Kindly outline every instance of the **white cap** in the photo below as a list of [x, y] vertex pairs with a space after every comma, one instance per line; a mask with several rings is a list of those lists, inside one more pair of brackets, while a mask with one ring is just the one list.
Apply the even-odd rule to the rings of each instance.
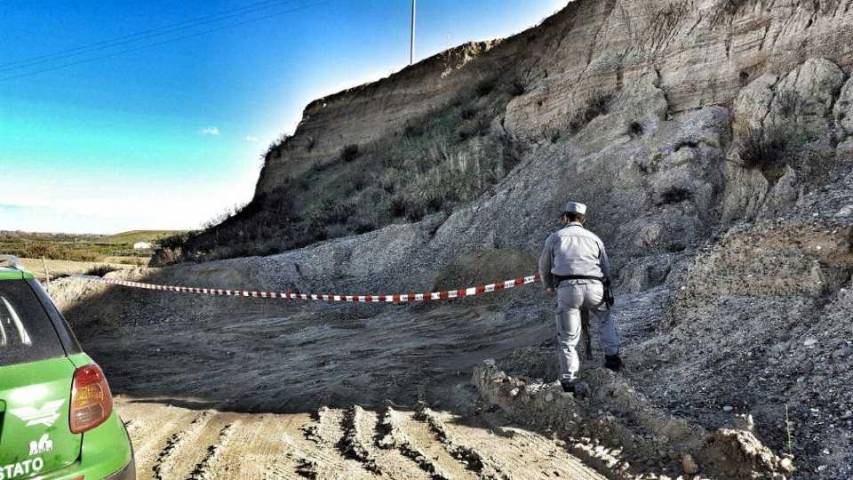
[[566, 203], [566, 204], [563, 210], [564, 213], [575, 213], [585, 215], [587, 208], [585, 204], [577, 202], [570, 201]]

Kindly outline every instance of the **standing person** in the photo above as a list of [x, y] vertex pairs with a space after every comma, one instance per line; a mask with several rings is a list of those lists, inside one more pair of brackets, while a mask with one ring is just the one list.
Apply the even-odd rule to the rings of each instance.
[[583, 227], [587, 206], [581, 203], [567, 202], [560, 219], [564, 227], [548, 236], [539, 260], [539, 273], [547, 292], [552, 295], [556, 292], [557, 296], [556, 318], [560, 375], [559, 379], [564, 391], [574, 393], [579, 364], [577, 348], [581, 335], [581, 309], [587, 310], [592, 318], [600, 322], [600, 340], [605, 353], [605, 367], [618, 372], [622, 366], [619, 335], [609, 311], [613, 301], [609, 291], [610, 281], [610, 265], [603, 243], [598, 236]]

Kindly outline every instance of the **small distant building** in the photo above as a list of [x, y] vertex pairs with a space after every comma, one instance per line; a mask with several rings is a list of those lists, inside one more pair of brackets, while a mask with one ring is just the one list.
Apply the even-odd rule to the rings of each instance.
[[133, 245], [133, 249], [136, 250], [148, 250], [152, 249], [152, 242], [140, 241], [139, 242], [135, 242]]

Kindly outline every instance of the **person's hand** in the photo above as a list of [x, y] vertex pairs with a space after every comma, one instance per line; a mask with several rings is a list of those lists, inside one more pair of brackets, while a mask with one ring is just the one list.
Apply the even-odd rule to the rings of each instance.
[[549, 295], [554, 295], [555, 293], [555, 289], [553, 288], [546, 288], [546, 293]]

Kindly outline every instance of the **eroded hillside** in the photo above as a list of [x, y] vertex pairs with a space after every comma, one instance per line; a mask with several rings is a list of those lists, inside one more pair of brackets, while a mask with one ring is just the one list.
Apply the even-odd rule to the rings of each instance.
[[[835, 103], [852, 60], [849, 2], [688, 1], [687, 0], [577, 1], [535, 28], [499, 42], [470, 44], [452, 49], [374, 83], [354, 88], [310, 103], [294, 135], [269, 148], [254, 200], [230, 219], [183, 244], [182, 253], [191, 258], [213, 258], [280, 251], [324, 239], [374, 230], [390, 223], [414, 222], [428, 215], [453, 212], [476, 199], [488, 199], [518, 164], [546, 154], [557, 156], [563, 166], [553, 173], [565, 183], [561, 191], [550, 190], [549, 202], [563, 198], [565, 191], [597, 197], [601, 189], [597, 178], [565, 179], [576, 157], [599, 152], [622, 177], [633, 177], [607, 215], [625, 207], [685, 203], [704, 219], [682, 222], [682, 229], [701, 230], [721, 219], [752, 218], [788, 162], [805, 157], [799, 151], [773, 166], [752, 155], [733, 157], [733, 146], [746, 144], [761, 157], [765, 148], [785, 151], [804, 150], [817, 161], [800, 162], [823, 172], [847, 137], [846, 101]], [[665, 157], [674, 158], [677, 149], [681, 158], [702, 158], [682, 175], [701, 176], [701, 186], [665, 185], [655, 179]], [[658, 138], [660, 127], [699, 121], [707, 124], [680, 144]], [[768, 108], [776, 115], [797, 117], [797, 131], [785, 132], [774, 122], [761, 124]], [[691, 244], [678, 237], [664, 246], [675, 248]], [[645, 155], [628, 165], [616, 155]], [[809, 180], [813, 172], [799, 169], [800, 181]], [[808, 72], [799, 80], [800, 66], [809, 61]], [[819, 61], [831, 62], [835, 72], [826, 71]], [[598, 168], [589, 172], [606, 177]]]

